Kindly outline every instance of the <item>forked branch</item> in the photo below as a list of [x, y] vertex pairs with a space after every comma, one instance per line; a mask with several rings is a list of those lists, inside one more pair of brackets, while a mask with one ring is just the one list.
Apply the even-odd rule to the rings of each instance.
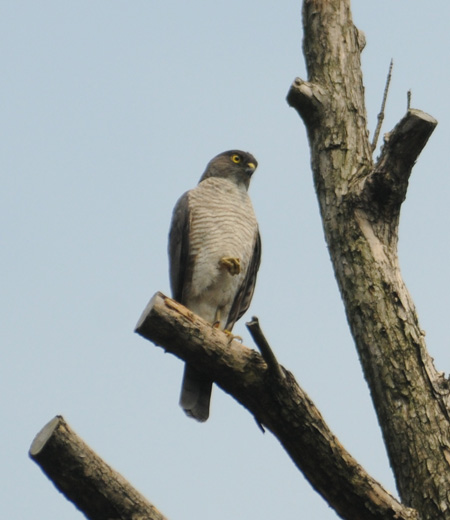
[[275, 377], [260, 354], [230, 339], [228, 335], [215, 328], [178, 303], [158, 292], [148, 304], [137, 325], [136, 332], [171, 353], [195, 366], [198, 370], [207, 372], [223, 390], [230, 394], [251, 412], [259, 422], [276, 436], [298, 468], [302, 471], [313, 486], [344, 519], [355, 520], [417, 519], [415, 512], [401, 505], [352, 458], [329, 429], [316, 407], [287, 370], [280, 366], [284, 378]]

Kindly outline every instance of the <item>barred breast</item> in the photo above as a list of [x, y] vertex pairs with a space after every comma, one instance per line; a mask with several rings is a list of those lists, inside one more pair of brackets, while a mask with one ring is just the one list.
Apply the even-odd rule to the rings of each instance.
[[[229, 180], [220, 178], [210, 178], [203, 181], [194, 189], [189, 192], [190, 232], [189, 255], [194, 262], [189, 300], [186, 304], [194, 312], [210, 322], [219, 319], [222, 326], [226, 321], [231, 305], [247, 271], [254, 249], [257, 231], [257, 222], [250, 199], [244, 187], [241, 188]], [[234, 257], [240, 260], [241, 270], [239, 274], [233, 275], [219, 265], [219, 260], [224, 257]]]

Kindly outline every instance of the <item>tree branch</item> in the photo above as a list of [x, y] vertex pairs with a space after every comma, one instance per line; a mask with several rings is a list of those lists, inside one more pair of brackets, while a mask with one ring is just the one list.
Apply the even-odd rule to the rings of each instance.
[[410, 109], [390, 133], [385, 134], [383, 147], [374, 169], [368, 180], [368, 185], [372, 196], [379, 206], [395, 206], [399, 207], [406, 197], [409, 178], [413, 167], [417, 159], [437, 125], [437, 121], [431, 116], [419, 110]]
[[291, 86], [287, 96], [287, 101], [290, 106], [296, 108], [302, 118], [308, 121], [307, 129], [314, 124], [314, 121], [319, 121], [319, 113], [321, 110], [323, 105], [326, 101], [326, 93], [313, 83], [307, 82], [300, 78], [296, 78]]
[[251, 321], [245, 324], [252, 336], [255, 343], [258, 347], [261, 353], [269, 368], [273, 373], [277, 377], [282, 379], [286, 378], [278, 362], [274, 353], [266, 339], [262, 331], [257, 317], [253, 317]]
[[158, 292], [148, 304], [137, 324], [136, 332], [145, 338], [205, 372], [224, 390], [246, 407], [255, 418], [276, 436], [298, 468], [303, 472], [313, 486], [344, 519], [359, 520], [417, 519], [416, 513], [400, 504], [372, 478], [364, 470], [343, 447], [329, 429], [319, 412], [310, 399], [298, 385], [291, 373], [280, 367], [286, 378], [274, 377], [261, 355], [233, 340], [227, 334], [213, 327], [178, 303]]
[[372, 143], [372, 150], [373, 152], [376, 148], [379, 136], [384, 118], [385, 109], [388, 93], [392, 75], [393, 64], [393, 60], [391, 59], [389, 70], [384, 91], [383, 96], [381, 108], [377, 118], [378, 119]]
[[119, 474], [110, 467], [73, 432], [61, 416], [57, 416], [48, 423], [37, 435], [33, 441], [29, 453], [31, 459], [35, 461], [54, 484], [86, 517], [92, 520], [135, 520], [142, 517], [148, 520], [167, 520], [164, 516], [150, 503], [142, 496]]
[[388, 246], [392, 254], [396, 255], [398, 236], [398, 229], [401, 205], [405, 200], [410, 176], [415, 163], [437, 124], [436, 120], [431, 116], [419, 110], [410, 109], [390, 133], [385, 134], [384, 142], [380, 156], [372, 171], [366, 176], [362, 184], [362, 191], [357, 193], [355, 200], [357, 205], [367, 216], [367, 220], [370, 220], [374, 233], [380, 241]]

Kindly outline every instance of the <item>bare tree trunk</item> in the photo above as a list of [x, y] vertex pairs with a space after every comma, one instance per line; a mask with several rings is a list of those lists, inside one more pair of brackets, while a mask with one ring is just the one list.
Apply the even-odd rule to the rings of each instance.
[[379, 159], [374, 165], [367, 130], [360, 57], [364, 40], [352, 23], [349, 0], [305, 0], [303, 10], [304, 32], [304, 51], [308, 72], [308, 83], [297, 79], [288, 96], [288, 102], [298, 110], [306, 125], [311, 149], [312, 167], [326, 237], [336, 277], [345, 305], [347, 316], [378, 416], [401, 498], [405, 505], [416, 508], [423, 519], [450, 519], [450, 427], [448, 401], [449, 396], [448, 381], [436, 371], [428, 354], [413, 303], [401, 277], [397, 255], [398, 224], [401, 204], [405, 198], [411, 169], [437, 123], [432, 117], [416, 110], [410, 110], [388, 137]]

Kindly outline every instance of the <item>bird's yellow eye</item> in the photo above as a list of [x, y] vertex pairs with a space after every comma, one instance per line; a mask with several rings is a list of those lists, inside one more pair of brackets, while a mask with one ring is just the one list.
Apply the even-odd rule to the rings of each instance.
[[234, 163], [239, 164], [241, 161], [241, 157], [239, 155], [235, 154], [231, 156], [231, 159]]

